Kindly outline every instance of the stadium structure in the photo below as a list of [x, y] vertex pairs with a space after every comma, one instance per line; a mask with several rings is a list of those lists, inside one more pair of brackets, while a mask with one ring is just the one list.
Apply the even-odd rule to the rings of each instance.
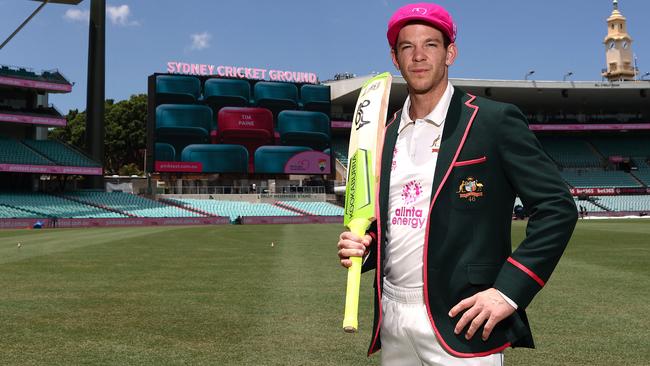
[[[67, 125], [64, 116], [47, 101], [50, 93], [69, 93], [74, 85], [57, 70], [36, 72], [25, 67], [0, 67], [0, 227], [65, 227], [142, 225], [292, 223], [342, 222], [342, 188], [345, 184], [349, 135], [359, 89], [372, 75], [357, 77], [346, 73], [323, 83], [295, 74], [292, 80], [271, 80], [234, 68], [226, 75], [186, 72], [145, 75], [148, 84], [148, 143], [146, 184], [116, 184], [110, 176], [102, 188], [80, 189], [78, 177], [101, 177], [104, 170], [95, 150], [86, 152], [59, 141], [48, 139], [48, 129]], [[562, 81], [531, 81], [532, 69], [523, 80], [450, 79], [453, 85], [472, 94], [515, 104], [524, 112], [547, 154], [557, 165], [583, 216], [594, 217], [645, 216], [650, 210], [650, 80], [642, 80], [632, 59], [632, 40], [616, 3], [607, 23], [608, 34], [604, 39], [606, 62], [600, 81], [571, 81], [569, 72]], [[408, 91], [404, 79], [394, 75], [389, 110], [390, 115], [402, 107]], [[519, 199], [513, 208], [513, 217], [526, 215]]]

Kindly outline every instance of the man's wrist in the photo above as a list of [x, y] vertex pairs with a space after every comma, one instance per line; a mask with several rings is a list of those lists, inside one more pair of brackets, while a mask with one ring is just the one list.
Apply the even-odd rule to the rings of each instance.
[[496, 289], [498, 293], [502, 296], [504, 300], [516, 310], [518, 309], [518, 305], [511, 299], [502, 292], [500, 290]]

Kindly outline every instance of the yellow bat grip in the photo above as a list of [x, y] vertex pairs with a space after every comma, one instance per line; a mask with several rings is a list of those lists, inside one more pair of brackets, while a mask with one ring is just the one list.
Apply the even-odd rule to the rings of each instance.
[[[362, 257], [350, 257], [352, 264], [348, 271], [345, 308], [343, 324], [343, 328], [346, 333], [355, 333], [358, 328], [358, 312], [360, 285], [362, 261]], [[369, 225], [369, 221], [366, 219], [354, 219], [349, 224], [349, 229], [355, 234], [362, 237], [366, 234], [366, 230]]]

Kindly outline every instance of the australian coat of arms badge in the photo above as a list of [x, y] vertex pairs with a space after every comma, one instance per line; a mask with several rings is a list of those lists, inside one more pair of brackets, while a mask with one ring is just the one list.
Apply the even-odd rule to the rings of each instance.
[[465, 179], [461, 181], [458, 192], [459, 198], [466, 199], [471, 202], [475, 202], [478, 197], [483, 197], [483, 183], [481, 183], [473, 177], [470, 176]]

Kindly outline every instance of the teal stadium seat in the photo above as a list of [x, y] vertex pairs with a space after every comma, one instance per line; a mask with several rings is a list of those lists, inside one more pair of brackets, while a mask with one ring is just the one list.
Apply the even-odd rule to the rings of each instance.
[[197, 102], [201, 94], [201, 86], [200, 81], [198, 78], [190, 76], [174, 75], [160, 75], [156, 77], [156, 104], [192, 104]]
[[330, 121], [328, 116], [321, 112], [286, 110], [279, 113], [278, 118], [278, 130], [280, 134], [280, 141], [282, 145], [291, 146], [305, 146], [310, 147], [315, 150], [322, 151], [330, 146]]
[[650, 213], [650, 195], [635, 195], [633, 196], [593, 196], [592, 199], [594, 199], [601, 205], [613, 211], [636, 211]]
[[257, 82], [254, 87], [254, 98], [257, 106], [270, 109], [273, 112], [274, 118], [277, 118], [279, 112], [288, 109], [298, 109], [298, 90], [296, 85], [288, 83], [272, 82], [265, 82]]
[[560, 172], [563, 179], [568, 182], [571, 186], [578, 188], [593, 188], [602, 187], [606, 188], [627, 187], [639, 187], [642, 185], [634, 179], [631, 175], [623, 171], [588, 170], [574, 170], [566, 169]]
[[215, 145], [203, 145], [188, 145], [182, 152], [181, 160], [187, 162], [200, 162], [202, 165], [202, 172], [211, 173], [248, 173], [248, 162], [249, 158], [246, 148], [240, 145], [221, 144]]
[[343, 165], [347, 167], [348, 163], [348, 150], [349, 146], [348, 139], [343, 137], [337, 136], [336, 135], [331, 139], [332, 148], [335, 158], [340, 161]]
[[255, 173], [267, 173], [282, 174], [284, 171], [284, 167], [289, 159], [296, 154], [305, 151], [313, 151], [310, 148], [297, 146], [262, 146], [256, 150], [254, 161]]
[[321, 216], [344, 216], [344, 209], [340, 207], [327, 202], [312, 202], [290, 201], [279, 201], [283, 204], [297, 209], [308, 213], [312, 215]]
[[156, 142], [155, 145], [155, 160], [160, 161], [176, 161], [176, 152], [173, 146], [169, 144]]
[[611, 136], [609, 137], [594, 137], [590, 138], [591, 143], [606, 157], [614, 156], [633, 157], [644, 157], [642, 156], [650, 157], [650, 145], [648, 137], [635, 136], [617, 137]]
[[301, 104], [305, 110], [321, 112], [330, 115], [331, 111], [330, 89], [329, 86], [323, 85], [304, 84], [300, 89]]
[[197, 209], [218, 216], [228, 216], [232, 222], [239, 216], [241, 217], [254, 216], [302, 216], [292, 211], [267, 203], [255, 203], [239, 201], [224, 201], [208, 199], [185, 199], [175, 198], [170, 200], [175, 202], [182, 206]]
[[0, 205], [2, 205], [33, 213], [36, 217], [81, 218], [123, 218], [128, 216], [76, 201], [40, 193], [2, 193], [0, 196]]
[[583, 139], [570, 137], [543, 137], [539, 139], [545, 151], [560, 167], [567, 168], [593, 168], [602, 167], [602, 159], [593, 151], [588, 142]]
[[11, 164], [42, 165], [55, 165], [55, 163], [38, 153], [29, 148], [25, 145], [14, 139], [0, 136], [0, 163]]
[[207, 105], [211, 107], [215, 116], [217, 116], [220, 109], [224, 107], [245, 107], [249, 105], [250, 101], [250, 85], [246, 80], [213, 78], [206, 81], [204, 87], [204, 100]]
[[60, 165], [67, 166], [92, 167], [101, 167], [101, 165], [90, 158], [59, 141], [51, 140], [22, 140], [23, 143], [44, 156]]
[[203, 215], [157, 201], [152, 200], [133, 194], [121, 192], [84, 191], [72, 192], [65, 195], [68, 197], [94, 205], [110, 208], [118, 211], [127, 213], [136, 217], [157, 218], [197, 217], [203, 217]]
[[155, 141], [161, 143], [166, 143], [173, 146], [179, 159], [178, 155], [187, 146], [193, 144], [208, 144], [210, 137], [210, 132], [213, 128], [212, 110], [207, 106], [197, 105], [165, 104], [156, 107], [156, 118]]

